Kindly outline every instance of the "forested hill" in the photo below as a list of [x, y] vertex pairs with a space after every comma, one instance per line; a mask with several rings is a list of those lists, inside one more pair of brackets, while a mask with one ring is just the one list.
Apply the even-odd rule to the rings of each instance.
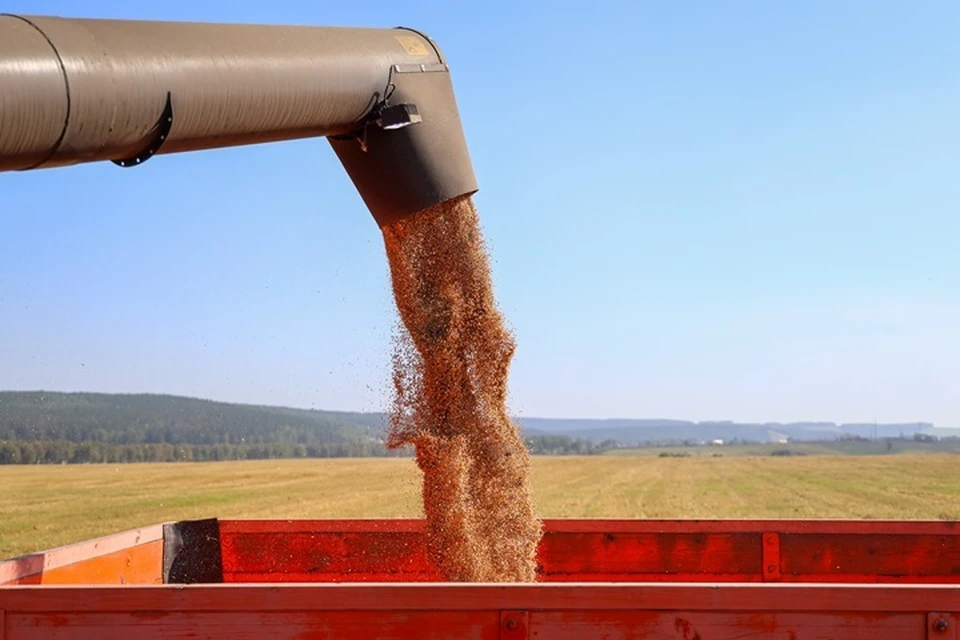
[[108, 444], [194, 444], [198, 445], [305, 444], [353, 444], [375, 442], [381, 437], [385, 424], [384, 414], [349, 413], [233, 404], [184, 397], [160, 395], [120, 395], [89, 393], [21, 392], [0, 392], [0, 441], [46, 441], [93, 442]]
[[[355, 413], [235, 404], [168, 395], [37, 392], [0, 392], [0, 464], [116, 462], [410, 455], [410, 451], [387, 451], [382, 442], [387, 420], [383, 413]], [[931, 433], [932, 425], [921, 423], [894, 425], [873, 424], [793, 423], [739, 424], [731, 422], [690, 422], [674, 420], [575, 420], [519, 418], [529, 450], [536, 454], [585, 454], [622, 446], [708, 442], [718, 438], [726, 441], [779, 442], [786, 440], [827, 440], [850, 437], [908, 437], [916, 433]]]
[[[411, 455], [411, 450], [389, 451], [382, 442], [388, 419], [381, 413], [341, 412], [234, 404], [168, 395], [37, 392], [0, 392], [0, 464], [58, 464], [62, 463], [188, 461], [282, 458], [309, 458]], [[528, 443], [534, 453], [593, 453], [594, 446], [585, 440], [541, 435], [530, 429]]]

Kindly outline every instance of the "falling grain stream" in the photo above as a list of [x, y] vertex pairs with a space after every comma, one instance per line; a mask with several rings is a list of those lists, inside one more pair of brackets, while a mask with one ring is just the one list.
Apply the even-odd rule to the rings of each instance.
[[443, 576], [450, 581], [481, 582], [527, 582], [536, 580], [536, 550], [542, 527], [533, 510], [529, 486], [529, 457], [516, 425], [510, 421], [506, 408], [507, 380], [515, 343], [496, 305], [492, 289], [489, 263], [475, 207], [469, 197], [461, 197], [411, 215], [383, 229], [396, 303], [403, 323], [396, 332], [393, 359], [394, 401], [391, 414], [390, 446], [415, 445], [417, 463], [423, 474], [423, 501], [426, 516], [429, 554]]

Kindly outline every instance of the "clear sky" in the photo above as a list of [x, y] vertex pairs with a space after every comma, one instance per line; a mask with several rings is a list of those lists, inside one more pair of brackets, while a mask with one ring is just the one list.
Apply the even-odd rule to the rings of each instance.
[[[519, 415], [571, 417], [660, 417], [743, 420], [927, 421], [960, 427], [960, 3], [867, 0], [624, 2], [307, 2], [303, 0], [168, 2], [5, 0], [5, 12], [103, 17], [362, 26], [413, 26], [433, 35], [447, 52], [481, 190], [477, 200], [494, 261], [497, 294], [518, 338], [510, 403]], [[386, 406], [392, 304], [379, 232], [324, 140], [307, 141], [155, 158], [143, 167], [126, 171], [106, 164], [0, 176], [0, 388], [175, 393], [223, 400], [335, 409], [378, 410]]]

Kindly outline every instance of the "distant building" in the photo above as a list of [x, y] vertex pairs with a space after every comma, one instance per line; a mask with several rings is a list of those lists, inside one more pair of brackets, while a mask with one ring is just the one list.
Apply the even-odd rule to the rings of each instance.
[[724, 444], [724, 440], [722, 439], [713, 439], [710, 444], [712, 445], [719, 446], [723, 446]]
[[773, 430], [768, 431], [769, 442], [777, 444], [789, 444], [789, 439], [788, 435], [782, 432], [777, 431]]

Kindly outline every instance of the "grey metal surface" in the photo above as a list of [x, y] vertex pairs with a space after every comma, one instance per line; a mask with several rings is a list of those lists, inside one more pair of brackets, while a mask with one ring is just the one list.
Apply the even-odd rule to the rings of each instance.
[[477, 187], [465, 139], [462, 131], [449, 72], [394, 73], [392, 80], [395, 88], [392, 102], [417, 104], [423, 122], [397, 131], [387, 131], [373, 126], [367, 129], [367, 151], [354, 140], [329, 138], [330, 142], [364, 200], [381, 227], [409, 213], [418, 211], [459, 195], [475, 193]]
[[[151, 148], [162, 154], [318, 136], [343, 136], [332, 144], [378, 222], [383, 224], [433, 204], [477, 189], [443, 55], [429, 39], [411, 30], [330, 28], [97, 20], [2, 15], [0, 19], [0, 170], [19, 170], [95, 161], [149, 157]], [[414, 103], [423, 121], [392, 131], [365, 124], [375, 106], [392, 92], [390, 104]], [[173, 120], [161, 140], [158, 127], [169, 93]]]

